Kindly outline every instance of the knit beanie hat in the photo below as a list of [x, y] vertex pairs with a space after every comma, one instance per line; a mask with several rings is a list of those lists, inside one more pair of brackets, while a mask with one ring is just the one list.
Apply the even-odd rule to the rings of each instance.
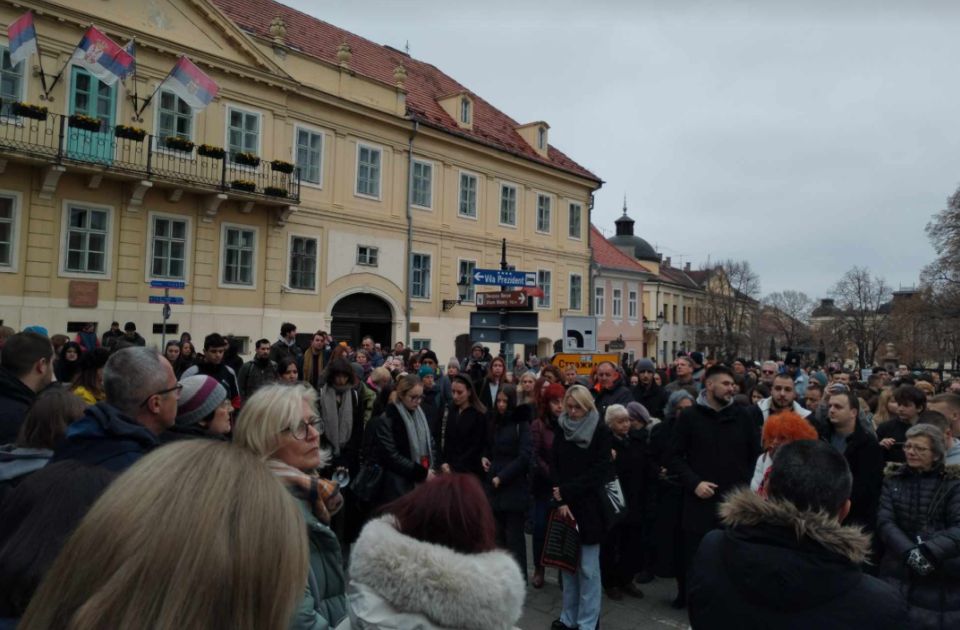
[[184, 378], [179, 382], [183, 386], [178, 403], [177, 417], [175, 421], [177, 425], [187, 426], [195, 424], [212, 414], [216, 409], [227, 397], [227, 391], [215, 378], [204, 375], [196, 375]]
[[627, 403], [626, 407], [628, 415], [632, 421], [641, 421], [645, 424], [649, 424], [651, 420], [651, 416], [645, 406], [638, 402], [634, 402]]
[[429, 376], [436, 377], [436, 373], [435, 368], [426, 365], [422, 365], [419, 369], [418, 375], [422, 380], [425, 376]]
[[654, 372], [656, 371], [653, 361], [648, 358], [642, 358], [637, 361], [636, 368], [636, 372], [641, 372], [645, 371]]
[[451, 357], [448, 362], [447, 365], [448, 368], [453, 367], [459, 370], [460, 364], [459, 360], [455, 357]]

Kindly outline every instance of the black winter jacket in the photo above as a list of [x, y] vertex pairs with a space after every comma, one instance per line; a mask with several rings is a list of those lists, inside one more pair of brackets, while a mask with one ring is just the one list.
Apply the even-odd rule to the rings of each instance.
[[635, 400], [630, 389], [621, 382], [619, 380], [613, 389], [603, 389], [594, 392], [595, 405], [600, 415], [600, 421], [602, 424], [605, 420], [605, 414], [607, 407], [613, 404], [620, 404], [624, 406]]
[[599, 544], [604, 539], [605, 529], [601, 503], [604, 484], [612, 478], [614, 473], [611, 457], [613, 438], [611, 431], [602, 421], [598, 421], [597, 428], [587, 448], [582, 448], [566, 439], [562, 427], [557, 427], [553, 450], [553, 470], [562, 498], [561, 502], [569, 507], [579, 527], [581, 543], [585, 545]]
[[[853, 433], [847, 437], [844, 455], [853, 477], [853, 485], [850, 498], [851, 509], [845, 521], [848, 524], [857, 524], [871, 531], [875, 529], [884, 469], [883, 451], [875, 437], [867, 432], [858, 422]], [[821, 439], [829, 443], [833, 433], [833, 427], [829, 422], [818, 427]]]
[[647, 389], [639, 384], [633, 388], [632, 393], [634, 400], [642, 404], [648, 411], [652, 417], [658, 418], [662, 419], [664, 410], [669, 398], [669, 393], [665, 391], [663, 387], [658, 385], [654, 381]]
[[371, 421], [367, 428], [367, 433], [372, 433], [373, 444], [371, 462], [382, 466], [383, 474], [379, 496], [372, 502], [376, 505], [382, 505], [402, 496], [414, 488], [416, 484], [426, 480], [428, 469], [419, 462], [411, 459], [411, 447], [404, 421], [394, 403], [390, 404], [383, 415]]
[[498, 418], [495, 414], [490, 431], [486, 456], [491, 462], [491, 466], [486, 475], [488, 481], [499, 476], [500, 482], [499, 488], [493, 488], [492, 484], [487, 484], [492, 510], [522, 512], [528, 509], [530, 501], [529, 475], [531, 467], [532, 443], [530, 429], [532, 406], [524, 404], [519, 406], [503, 418]]
[[[941, 466], [925, 473], [917, 473], [904, 464], [889, 464], [886, 469], [878, 517], [877, 533], [885, 547], [879, 575], [898, 588], [909, 601], [911, 628], [960, 628], [960, 465]], [[922, 549], [937, 568], [927, 577], [917, 576], [904, 562], [908, 552], [919, 544], [918, 537], [922, 542]]]
[[8, 444], [15, 441], [27, 412], [34, 402], [36, 394], [18, 378], [5, 368], [0, 367], [0, 445]]
[[826, 514], [800, 511], [792, 503], [778, 499], [762, 499], [746, 488], [730, 495], [720, 508], [726, 530], [712, 530], [703, 540], [692, 565], [688, 593], [690, 620], [693, 630], [714, 629], [842, 629], [899, 630], [906, 627], [906, 603], [893, 588], [876, 578], [864, 574], [860, 568], [870, 549], [870, 538], [856, 527], [844, 526]]
[[632, 430], [624, 437], [613, 436], [612, 445], [615, 452], [614, 467], [626, 500], [627, 512], [626, 521], [632, 523], [639, 523], [643, 521], [646, 513], [650, 508], [647, 504], [648, 486], [656, 476], [652, 474], [647, 451], [648, 447], [647, 442], [648, 433], [646, 429]]
[[880, 424], [877, 428], [877, 436], [878, 442], [886, 438], [893, 438], [896, 444], [889, 449], [884, 449], [884, 457], [886, 462], [892, 462], [905, 463], [905, 455], [903, 449], [903, 444], [906, 439], [906, 431], [912, 427], [907, 423], [902, 421], [898, 418], [893, 418]]
[[[691, 532], [706, 532], [716, 527], [718, 521], [717, 508], [723, 496], [737, 486], [750, 484], [757, 458], [761, 451], [759, 439], [755, 424], [744, 408], [732, 403], [717, 412], [706, 403], [706, 393], [702, 393], [695, 405], [683, 411], [674, 424], [667, 460], [669, 474], [676, 476], [684, 491], [682, 529]], [[718, 484], [713, 498], [701, 499], [693, 493], [700, 481], [708, 481]]]
[[453, 471], [474, 474], [481, 481], [484, 477], [481, 460], [487, 441], [487, 417], [471, 406], [461, 412], [456, 406], [451, 404], [448, 409], [444, 436], [442, 462], [449, 464]]
[[50, 463], [69, 460], [74, 460], [84, 464], [102, 467], [115, 472], [123, 472], [159, 444], [157, 437], [146, 428], [123, 414], [109, 403], [101, 402], [86, 409], [84, 416], [69, 426], [64, 440], [56, 448]]

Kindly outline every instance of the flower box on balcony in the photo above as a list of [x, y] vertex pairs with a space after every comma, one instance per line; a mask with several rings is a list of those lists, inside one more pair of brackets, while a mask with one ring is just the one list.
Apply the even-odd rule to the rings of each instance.
[[102, 125], [102, 119], [90, 117], [82, 114], [74, 114], [69, 116], [69, 123], [71, 127], [82, 130], [93, 132], [100, 132]]
[[261, 161], [260, 157], [248, 152], [237, 152], [232, 155], [232, 161], [237, 164], [246, 166], [255, 167], [259, 166]]
[[118, 138], [129, 139], [138, 142], [142, 142], [146, 136], [146, 131], [141, 128], [124, 125], [117, 125], [115, 128], [115, 136]]
[[46, 120], [48, 115], [48, 108], [44, 106], [35, 105], [19, 102], [15, 102], [11, 104], [10, 111], [12, 115], [38, 120]]
[[294, 164], [285, 161], [279, 160], [275, 160], [271, 162], [271, 169], [274, 171], [289, 174], [293, 173], [295, 167]]
[[194, 147], [194, 143], [188, 139], [178, 136], [168, 136], [162, 140], [164, 148], [176, 151], [185, 152], [191, 152]]
[[200, 144], [197, 149], [197, 153], [202, 156], [215, 159], [223, 159], [226, 153], [223, 148], [205, 144]]
[[256, 191], [256, 183], [252, 181], [246, 180], [232, 180], [231, 183], [231, 188], [241, 191], [246, 192], [251, 192], [251, 193]]
[[287, 197], [289, 193], [288, 193], [287, 189], [279, 187], [269, 186], [264, 188], [264, 194], [274, 197]]

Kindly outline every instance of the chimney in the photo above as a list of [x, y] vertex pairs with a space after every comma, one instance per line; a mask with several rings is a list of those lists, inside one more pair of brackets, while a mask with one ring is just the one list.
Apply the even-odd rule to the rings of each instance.
[[665, 257], [663, 264], [667, 267], [671, 267], [671, 257]]
[[686, 272], [690, 272], [691, 270], [691, 264], [690, 262], [686, 262], [684, 265], [684, 271]]

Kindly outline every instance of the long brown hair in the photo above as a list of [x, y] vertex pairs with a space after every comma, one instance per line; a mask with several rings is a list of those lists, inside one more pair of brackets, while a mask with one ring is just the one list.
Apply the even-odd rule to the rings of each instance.
[[113, 483], [88, 512], [63, 549], [32, 600], [19, 626], [23, 630], [62, 628], [82, 630], [105, 628], [149, 628], [160, 630], [187, 628], [234, 628], [244, 630], [286, 627], [302, 594], [308, 571], [308, 549], [305, 523], [291, 495], [282, 488], [264, 464], [248, 451], [228, 444], [205, 440], [190, 440], [166, 446], [147, 455]]
[[37, 397], [26, 416], [20, 429], [16, 443], [19, 448], [53, 449], [64, 435], [68, 426], [83, 416], [87, 404], [71, 391], [61, 386], [52, 386], [42, 391]]
[[487, 412], [486, 408], [480, 400], [478, 396], [475, 388], [470, 378], [462, 374], [458, 374], [451, 379], [451, 384], [459, 382], [465, 386], [468, 392], [469, 402], [469, 406], [475, 408], [481, 415]]

